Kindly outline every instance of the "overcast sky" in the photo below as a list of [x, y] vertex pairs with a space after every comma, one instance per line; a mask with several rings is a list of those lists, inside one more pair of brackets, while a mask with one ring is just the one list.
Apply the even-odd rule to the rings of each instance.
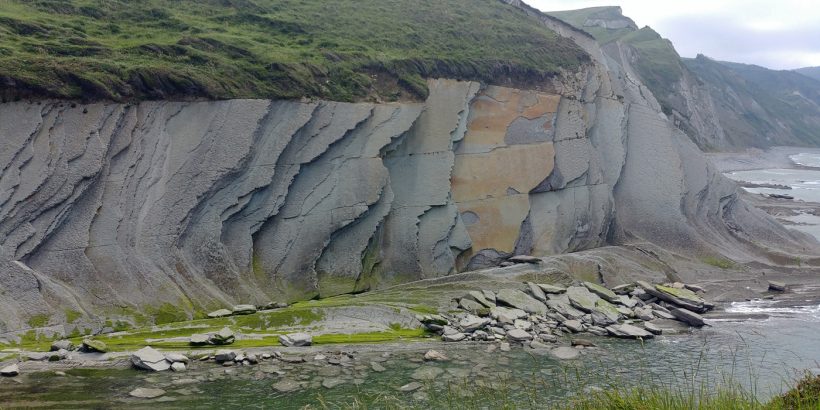
[[633, 19], [639, 27], [648, 25], [665, 37], [671, 39], [679, 53], [685, 57], [695, 57], [699, 52], [715, 59], [761, 65], [775, 69], [790, 69], [811, 66], [820, 66], [820, 0], [678, 0], [674, 1], [656, 0], [524, 0], [529, 4], [544, 11], [566, 10], [597, 6], [620, 5], [625, 15]]

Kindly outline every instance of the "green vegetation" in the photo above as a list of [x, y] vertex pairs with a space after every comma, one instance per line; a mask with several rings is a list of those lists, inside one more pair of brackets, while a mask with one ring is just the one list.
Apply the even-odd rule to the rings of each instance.
[[750, 392], [737, 386], [723, 386], [715, 391], [663, 388], [655, 386], [626, 389], [613, 389], [595, 393], [580, 399], [566, 408], [570, 410], [619, 410], [623, 409], [646, 410], [677, 410], [681, 409], [726, 410], [813, 410], [820, 408], [820, 376], [816, 377], [807, 376], [798, 382], [797, 386], [782, 396], [776, 397], [767, 403], [762, 403]]
[[391, 331], [344, 334], [327, 334], [315, 336], [312, 341], [316, 344], [360, 343], [372, 343], [392, 341], [401, 339], [406, 340], [419, 339], [429, 335], [423, 328], [413, 329], [391, 328]]
[[154, 322], [158, 325], [163, 324], [177, 322], [181, 322], [189, 319], [187, 313], [176, 306], [169, 303], [166, 303], [158, 307], [149, 307], [145, 309], [147, 313], [154, 318]]
[[665, 113], [670, 114], [675, 107], [678, 98], [675, 86], [683, 77], [684, 73], [683, 64], [673, 45], [648, 26], [639, 29], [633, 24], [628, 27], [617, 29], [609, 29], [597, 26], [586, 26], [586, 22], [591, 19], [616, 20], [624, 19], [619, 7], [597, 7], [584, 9], [549, 13], [592, 35], [600, 44], [607, 44], [615, 41], [619, 41], [631, 47], [636, 57], [632, 64], [643, 81], [657, 99]]
[[49, 320], [49, 315], [45, 314], [38, 314], [31, 317], [28, 321], [28, 325], [33, 328], [38, 328], [43, 327], [47, 325]]
[[539, 83], [564, 69], [574, 70], [589, 57], [571, 41], [560, 37], [520, 10], [496, 0], [265, 0], [3, 0], [0, 4], [0, 78], [4, 78], [3, 98], [54, 97], [89, 100], [102, 99], [122, 100], [184, 98], [289, 98], [312, 97], [344, 101], [426, 97], [425, 78], [444, 77], [506, 83]]
[[65, 309], [64, 314], [65, 312], [66, 322], [70, 324], [73, 323], [82, 317], [82, 313], [71, 309]]
[[[186, 339], [196, 333], [207, 333], [216, 332], [226, 326], [246, 336], [229, 346], [237, 348], [279, 346], [278, 334], [316, 324], [325, 318], [323, 308], [339, 306], [356, 306], [351, 300], [354, 296], [346, 295], [324, 300], [301, 302], [287, 308], [279, 309], [251, 314], [218, 318], [190, 320], [170, 323], [160, 326], [152, 326], [130, 329], [128, 322], [107, 320], [104, 325], [112, 328], [116, 333], [94, 336], [93, 340], [103, 341], [111, 351], [121, 351], [134, 350], [149, 345], [156, 348], [175, 349], [213, 349], [213, 346], [191, 347]], [[408, 340], [430, 337], [423, 329], [407, 329], [393, 323], [387, 331], [344, 334], [330, 334], [318, 335], [313, 339], [316, 344], [385, 342], [399, 339]], [[21, 342], [14, 346], [33, 351], [47, 351], [53, 339], [45, 338], [32, 329], [22, 336]], [[86, 336], [76, 332], [67, 338], [78, 346]]]
[[732, 261], [727, 259], [714, 257], [706, 257], [701, 260], [705, 263], [722, 269], [730, 269], [734, 268], [736, 264]]
[[546, 405], [555, 400], [550, 395], [554, 386], [538, 383], [527, 385], [513, 384], [503, 380], [493, 385], [466, 381], [450, 383], [445, 391], [437, 391], [428, 384], [429, 400], [423, 404], [408, 402], [405, 396], [387, 393], [379, 396], [358, 394], [348, 403], [330, 403], [320, 395], [317, 399], [320, 409], [340, 408], [351, 409], [377, 408], [382, 409], [418, 409], [437, 408], [460, 409], [483, 409], [487, 408], [510, 409], [550, 408], [564, 410], [815, 410], [820, 408], [820, 376], [807, 375], [791, 390], [766, 402], [762, 402], [751, 392], [735, 384], [721, 384], [717, 386], [680, 387], [650, 385], [642, 387], [614, 387], [604, 390], [586, 390], [575, 382], [560, 375], [554, 383], [569, 383], [570, 391], [575, 393], [563, 404]]

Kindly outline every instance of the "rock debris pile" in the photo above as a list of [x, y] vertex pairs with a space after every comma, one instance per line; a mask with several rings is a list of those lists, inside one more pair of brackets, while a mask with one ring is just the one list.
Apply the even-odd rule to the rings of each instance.
[[611, 289], [589, 282], [583, 282], [567, 287], [527, 282], [523, 289], [511, 289], [471, 291], [457, 300], [458, 306], [464, 313], [423, 315], [417, 317], [428, 329], [439, 334], [444, 342], [475, 341], [498, 341], [528, 345], [534, 348], [547, 347], [546, 343], [556, 343], [561, 336], [586, 333], [601, 336], [638, 339], [649, 339], [664, 333], [671, 334], [706, 325], [701, 314], [715, 307], [698, 295], [705, 291], [699, 286], [679, 283], [654, 284], [639, 281], [633, 284], [620, 285]]

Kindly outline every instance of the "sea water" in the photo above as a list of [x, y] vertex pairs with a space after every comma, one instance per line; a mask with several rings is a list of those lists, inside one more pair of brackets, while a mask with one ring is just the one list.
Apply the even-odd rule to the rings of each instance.
[[[792, 196], [797, 203], [802, 202], [820, 203], [820, 153], [801, 153], [790, 156], [793, 163], [803, 168], [785, 168], [739, 171], [726, 173], [727, 177], [737, 181], [743, 181], [758, 184], [772, 184], [788, 186], [792, 189], [766, 188], [761, 187], [751, 188], [743, 188], [749, 192], [767, 195], [772, 194], [787, 195]], [[808, 204], [804, 210], [797, 207], [797, 215], [780, 217], [795, 224], [788, 227], [813, 235], [820, 240], [820, 216], [812, 214], [811, 210], [817, 206]]]
[[[343, 379], [344, 384], [330, 389], [318, 385], [324, 378], [321, 368], [306, 371], [307, 364], [264, 364], [226, 369], [218, 366], [194, 363], [188, 373], [152, 373], [130, 369], [69, 371], [65, 376], [55, 376], [53, 372], [22, 375], [18, 381], [0, 380], [0, 406], [18, 407], [89, 408], [274, 408], [279, 409], [322, 408], [322, 402], [330, 408], [346, 408], [358, 402], [360, 407], [374, 408], [393, 407], [383, 401], [386, 396], [393, 405], [411, 405], [417, 408], [447, 408], [449, 400], [468, 400], [472, 387], [484, 385], [500, 389], [498, 395], [523, 408], [549, 407], [583, 395], [592, 390], [641, 385], [669, 386], [673, 388], [711, 388], [727, 381], [736, 381], [764, 401], [788, 388], [805, 371], [820, 373], [820, 288], [813, 286], [794, 287], [774, 300], [741, 302], [725, 306], [725, 312], [706, 317], [711, 325], [685, 334], [660, 336], [646, 342], [583, 336], [599, 346], [574, 360], [560, 361], [546, 354], [517, 347], [508, 352], [486, 350], [492, 343], [466, 343], [438, 344], [433, 347], [450, 357], [450, 361], [420, 363], [420, 358], [429, 347], [403, 346], [400, 350], [389, 345], [373, 346], [389, 355], [380, 362], [385, 371], [371, 372], [369, 360], [359, 360], [350, 367], [339, 367], [333, 377]], [[397, 388], [413, 381], [413, 374], [421, 367], [437, 367], [442, 372], [416, 392], [403, 394]], [[161, 388], [168, 391], [162, 398], [151, 400], [130, 398], [127, 393], [136, 387]], [[293, 393], [278, 393], [270, 386], [283, 378], [306, 381], [307, 387]], [[341, 348], [346, 351], [365, 349], [361, 346]], [[538, 402], [536, 407], [532, 404], [534, 388]], [[463, 399], [459, 390], [468, 386]]]

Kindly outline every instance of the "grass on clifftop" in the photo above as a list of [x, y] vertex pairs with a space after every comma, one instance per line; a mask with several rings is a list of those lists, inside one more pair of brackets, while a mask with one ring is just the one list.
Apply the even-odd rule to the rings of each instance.
[[375, 99], [425, 98], [427, 92], [424, 77], [440, 77], [476, 80], [499, 84], [538, 84], [563, 69], [573, 70], [589, 58], [576, 44], [555, 34], [517, 8], [493, 0], [147, 0], [0, 0], [0, 96], [4, 101], [35, 96], [90, 100], [108, 99], [117, 100], [187, 98], [289, 98], [312, 97], [344, 101]]

